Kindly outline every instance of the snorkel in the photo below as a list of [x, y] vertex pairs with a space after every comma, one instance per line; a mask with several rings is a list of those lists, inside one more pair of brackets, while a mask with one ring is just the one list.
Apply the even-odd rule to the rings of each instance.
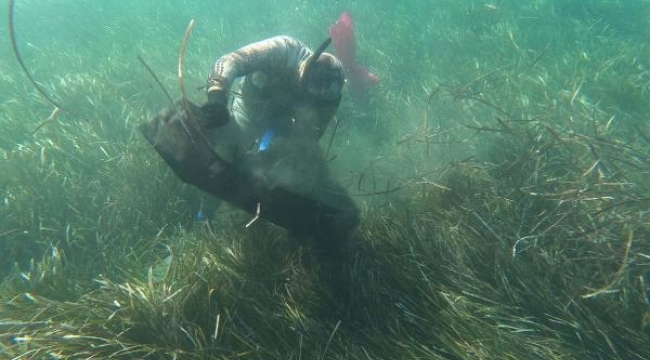
[[332, 38], [328, 37], [316, 50], [308, 59], [304, 64], [300, 72], [300, 83], [302, 88], [306, 88], [307, 82], [309, 75], [312, 66], [320, 56], [330, 44], [332, 42]]

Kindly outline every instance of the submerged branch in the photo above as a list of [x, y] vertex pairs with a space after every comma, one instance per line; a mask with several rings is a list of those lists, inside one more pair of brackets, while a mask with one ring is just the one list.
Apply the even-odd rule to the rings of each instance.
[[170, 106], [173, 106], [173, 101], [170, 95], [152, 69], [139, 54], [137, 57], [138, 59], [152, 77], [159, 87], [163, 92], [167, 98], [170, 104]]
[[[56, 102], [40, 85], [33, 77], [30, 73], [21, 56], [17, 45], [15, 33], [14, 20], [14, 0], [9, 0], [8, 5], [8, 20], [10, 41], [14, 55], [26, 76], [40, 95], [41, 95], [50, 103], [57, 109], [65, 109], [61, 105]], [[42, 125], [40, 125], [34, 132], [38, 130]]]

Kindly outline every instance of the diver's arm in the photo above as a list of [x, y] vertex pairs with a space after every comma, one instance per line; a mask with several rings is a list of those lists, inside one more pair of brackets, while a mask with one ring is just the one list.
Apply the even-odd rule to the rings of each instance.
[[302, 59], [305, 59], [311, 55], [311, 51], [297, 40], [287, 36], [278, 36], [247, 45], [231, 53], [224, 55], [216, 61], [210, 72], [207, 84], [207, 93], [215, 91], [227, 92], [237, 77], [245, 76], [257, 71], [272, 72], [297, 69]]

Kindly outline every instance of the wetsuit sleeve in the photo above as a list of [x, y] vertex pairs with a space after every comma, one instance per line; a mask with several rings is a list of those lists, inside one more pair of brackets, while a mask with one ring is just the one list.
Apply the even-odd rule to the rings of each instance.
[[248, 75], [257, 71], [271, 72], [294, 71], [296, 72], [302, 60], [308, 58], [312, 52], [305, 46], [297, 40], [287, 36], [278, 36], [247, 45], [231, 53], [225, 55], [218, 59], [213, 66], [210, 72], [207, 83], [207, 91], [209, 92], [217, 90], [228, 91], [236, 78]]

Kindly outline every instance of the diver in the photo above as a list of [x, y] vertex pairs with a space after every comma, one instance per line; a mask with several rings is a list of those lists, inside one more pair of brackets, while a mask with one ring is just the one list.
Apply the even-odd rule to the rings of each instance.
[[[161, 111], [141, 127], [141, 131], [181, 180], [240, 209], [284, 228], [301, 239], [314, 239], [321, 248], [338, 249], [355, 230], [360, 220], [358, 208], [343, 186], [330, 176], [327, 161], [318, 141], [337, 112], [345, 79], [343, 66], [338, 59], [324, 51], [331, 41], [328, 37], [314, 52], [295, 38], [278, 36], [248, 45], [220, 57], [211, 69], [207, 82], [207, 102], [201, 106], [185, 100]], [[206, 215], [205, 208], [199, 207], [198, 215]], [[204, 219], [197, 215], [197, 222]]]
[[323, 52], [331, 40], [329, 39], [315, 52], [296, 39], [286, 36], [278, 36], [247, 45], [233, 52], [221, 56], [213, 65], [207, 81], [207, 101], [201, 108], [207, 128], [219, 128], [234, 119], [239, 132], [238, 144], [242, 146], [244, 151], [252, 149], [262, 151], [266, 149], [273, 138], [293, 136], [316, 141], [321, 137], [337, 111], [341, 98], [342, 89], [345, 81], [343, 65], [336, 57], [328, 53]]

